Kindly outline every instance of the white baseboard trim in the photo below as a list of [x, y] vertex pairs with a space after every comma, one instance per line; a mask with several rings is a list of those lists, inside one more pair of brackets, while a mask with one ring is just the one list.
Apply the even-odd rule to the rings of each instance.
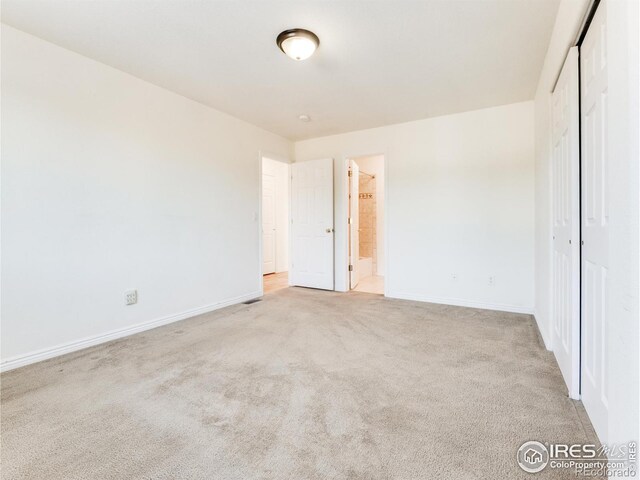
[[0, 373], [52, 358], [124, 337], [206, 313], [257, 298], [263, 295], [257, 291], [251, 293], [207, 305], [172, 315], [141, 323], [132, 326], [119, 329], [56, 346], [17, 356], [4, 360], [0, 364]]
[[392, 298], [425, 302], [482, 309], [507, 312], [511, 313], [534, 314], [534, 308], [507, 304], [501, 304], [471, 301], [455, 298], [441, 297], [437, 297], [426, 295], [398, 292], [390, 292], [385, 296]]

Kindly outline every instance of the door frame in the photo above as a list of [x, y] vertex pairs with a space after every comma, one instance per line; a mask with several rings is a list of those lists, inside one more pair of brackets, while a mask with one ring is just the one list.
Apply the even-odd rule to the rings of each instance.
[[[350, 222], [348, 222], [348, 234], [349, 238], [348, 247], [348, 262], [350, 267], [348, 275], [349, 290], [353, 290], [359, 282], [359, 242], [360, 238], [359, 231], [360, 222], [359, 215], [359, 177], [360, 169], [358, 164], [354, 159], [350, 159], [348, 168], [349, 184], [348, 198], [349, 198], [348, 210]], [[354, 211], [354, 203], [358, 209]], [[358, 178], [356, 179], [355, 174], [357, 170]], [[354, 277], [357, 277], [356, 280], [354, 285]], [[358, 198], [354, 198], [357, 192]], [[354, 252], [358, 253], [357, 257]], [[356, 236], [353, 232], [357, 232]]]
[[[259, 150], [257, 160], [258, 168], [258, 201], [257, 210], [254, 215], [254, 219], [257, 225], [258, 241], [258, 254], [257, 269], [258, 289], [260, 296], [264, 296], [263, 272], [263, 239], [262, 226], [263, 180], [263, 159], [265, 158], [287, 164], [289, 172], [287, 181], [289, 185], [288, 196], [287, 200], [289, 205], [287, 222], [291, 225], [291, 173], [290, 168], [291, 162], [289, 157], [267, 151]], [[289, 255], [287, 269], [290, 270], [291, 260], [291, 228], [289, 228], [288, 235], [288, 246]]]
[[349, 257], [350, 227], [348, 223], [349, 207], [349, 162], [358, 158], [374, 156], [382, 156], [384, 160], [384, 200], [383, 207], [384, 215], [383, 230], [385, 263], [384, 276], [384, 296], [389, 296], [390, 274], [392, 270], [389, 255], [389, 227], [390, 223], [389, 208], [389, 153], [389, 149], [369, 153], [343, 154], [337, 174], [341, 180], [342, 194], [338, 196], [336, 203], [336, 224], [345, 226], [345, 236], [339, 244], [336, 240], [336, 248], [342, 250], [343, 256], [336, 250], [336, 271], [341, 270], [345, 276], [345, 282], [339, 286], [337, 281], [335, 291], [350, 292]]

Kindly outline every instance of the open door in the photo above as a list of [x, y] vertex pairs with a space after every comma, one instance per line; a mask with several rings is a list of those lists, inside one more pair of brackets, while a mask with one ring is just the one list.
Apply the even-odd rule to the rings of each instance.
[[290, 275], [290, 285], [330, 290], [334, 290], [334, 218], [333, 159], [316, 160], [291, 164], [291, 210], [292, 214], [291, 235], [291, 247], [292, 259]]
[[350, 186], [349, 217], [350, 239], [350, 254], [349, 258], [350, 282], [350, 288], [354, 289], [357, 285], [359, 281], [359, 270], [358, 266], [359, 254], [359, 167], [355, 161], [350, 160]]
[[553, 110], [552, 138], [553, 144], [552, 166], [553, 220], [553, 350], [568, 389], [569, 396], [574, 399], [580, 399], [580, 200], [579, 99], [578, 48], [573, 46], [568, 54], [552, 96]]
[[275, 186], [276, 180], [272, 172], [264, 172], [263, 177], [262, 223], [263, 243], [263, 265], [262, 274], [268, 274], [276, 272], [276, 229]]

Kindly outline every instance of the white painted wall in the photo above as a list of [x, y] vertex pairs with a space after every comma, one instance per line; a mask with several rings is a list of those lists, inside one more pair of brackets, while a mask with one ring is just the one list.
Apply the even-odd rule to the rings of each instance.
[[[258, 215], [260, 175], [259, 151], [268, 151], [290, 158], [290, 142], [237, 119], [2, 24], [2, 362], [7, 366], [44, 357], [58, 346], [60, 352], [132, 331], [148, 322], [166, 322], [259, 295], [261, 272], [258, 250], [259, 232]], [[123, 293], [130, 288], [139, 290], [139, 304], [125, 307]]]
[[[533, 308], [534, 191], [533, 136], [533, 101], [509, 105], [298, 142], [294, 145], [296, 161], [325, 157], [336, 158], [336, 286], [340, 291], [347, 288], [346, 163], [344, 159], [373, 154], [384, 154], [386, 165], [387, 229], [385, 237], [387, 244], [385, 287], [389, 296], [472, 306], [530, 312]], [[489, 276], [495, 277], [495, 285], [489, 285]]]
[[640, 280], [640, 124], [639, 120], [640, 58], [639, 46], [640, 38], [640, 5], [636, 0], [606, 0], [608, 28], [607, 39], [609, 79], [608, 92], [609, 108], [608, 117], [610, 126], [608, 147], [609, 165], [610, 219], [611, 224], [609, 250], [610, 272], [610, 302], [608, 314], [609, 328], [608, 349], [609, 381], [609, 427], [605, 441], [612, 443], [617, 443], [640, 440], [640, 357]]
[[[608, 147], [609, 169], [610, 221], [609, 257], [610, 303], [607, 314], [608, 328], [608, 354], [607, 358], [609, 383], [609, 419], [607, 432], [602, 432], [600, 440], [611, 444], [640, 439], [639, 426], [639, 299], [640, 295], [639, 224], [640, 195], [638, 97], [639, 79], [638, 68], [639, 17], [638, 2], [629, 0], [603, 0], [601, 7], [607, 8], [607, 38], [609, 81], [608, 95], [609, 105], [608, 117], [610, 126]], [[572, 46], [587, 8], [587, 0], [563, 0], [560, 5], [556, 22], [535, 97], [536, 153], [536, 318], [547, 348], [551, 349], [551, 225], [550, 194], [551, 123], [550, 100], [551, 92], [567, 51]]]
[[289, 210], [289, 189], [290, 181], [289, 164], [282, 161], [273, 160], [267, 157], [263, 157], [263, 172], [268, 171], [275, 176], [275, 203], [276, 231], [276, 272], [284, 272], [289, 270], [289, 219], [290, 215]]
[[359, 157], [355, 159], [361, 171], [367, 172], [376, 176], [376, 231], [377, 239], [376, 243], [377, 253], [377, 270], [374, 274], [384, 276], [385, 264], [384, 223], [384, 203], [385, 199], [384, 184], [385, 184], [384, 177], [385, 168], [384, 161], [384, 156], [380, 155], [373, 155], [375, 156]]

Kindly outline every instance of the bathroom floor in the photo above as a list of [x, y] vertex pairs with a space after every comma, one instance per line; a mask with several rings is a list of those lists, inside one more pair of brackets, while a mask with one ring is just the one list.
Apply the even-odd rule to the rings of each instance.
[[372, 275], [361, 279], [357, 285], [354, 290], [356, 291], [384, 295], [384, 277], [377, 275]]

